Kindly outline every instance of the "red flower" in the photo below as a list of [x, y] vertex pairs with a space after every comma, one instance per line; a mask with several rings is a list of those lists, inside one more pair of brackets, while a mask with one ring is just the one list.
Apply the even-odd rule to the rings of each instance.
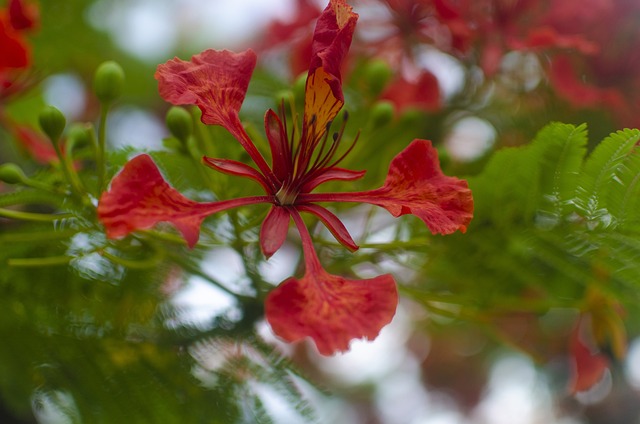
[[255, 54], [250, 50], [240, 53], [208, 50], [192, 58], [191, 63], [175, 59], [159, 66], [156, 75], [162, 96], [173, 104], [196, 104], [202, 111], [202, 122], [224, 126], [237, 139], [253, 160], [258, 169], [233, 160], [204, 157], [205, 164], [221, 172], [253, 179], [262, 186], [266, 195], [201, 204], [187, 199], [167, 184], [149, 157], [143, 154], [128, 162], [99, 202], [98, 213], [109, 237], [121, 237], [137, 229], [148, 228], [161, 221], [170, 221], [181, 231], [190, 246], [196, 243], [201, 222], [208, 215], [233, 207], [269, 202], [272, 206], [260, 230], [260, 242], [263, 253], [269, 257], [279, 249], [285, 240], [291, 218], [295, 223], [302, 240], [306, 269], [303, 279], [289, 279], [271, 292], [266, 300], [266, 317], [276, 334], [289, 342], [310, 336], [324, 355], [346, 350], [351, 339], [364, 337], [373, 340], [384, 325], [391, 321], [397, 304], [397, 293], [393, 277], [386, 275], [367, 280], [354, 280], [328, 274], [320, 265], [309, 233], [299, 213], [306, 212], [318, 217], [341, 244], [353, 251], [358, 247], [339, 218], [318, 202], [366, 202], [384, 207], [396, 216], [412, 213], [422, 219], [434, 233], [448, 234], [457, 230], [465, 231], [472, 215], [473, 201], [466, 182], [444, 175], [439, 168], [436, 151], [428, 141], [416, 140], [393, 160], [385, 184], [377, 190], [346, 193], [311, 193], [315, 188], [330, 180], [356, 180], [365, 173], [337, 167], [347, 153], [338, 154], [343, 131], [331, 137], [328, 129], [343, 105], [340, 68], [349, 47], [358, 15], [342, 0], [332, 0], [317, 21], [312, 47], [312, 59], [308, 71], [302, 127], [299, 135], [288, 131], [283, 110], [280, 117], [272, 109], [265, 113], [265, 129], [271, 150], [271, 165], [267, 163], [244, 129], [238, 116], [256, 60]]
[[572, 377], [569, 386], [569, 391], [573, 394], [590, 389], [602, 379], [609, 366], [609, 362], [606, 356], [599, 352], [596, 348], [592, 347], [593, 341], [588, 342], [584, 340], [586, 333], [587, 325], [585, 325], [585, 318], [581, 317], [574, 329], [571, 337], [569, 346], [572, 362]]
[[435, 111], [440, 108], [442, 102], [439, 83], [437, 77], [431, 72], [427, 70], [421, 70], [416, 79], [411, 81], [402, 77], [390, 84], [385, 90], [381, 97], [392, 102], [398, 110], [403, 111], [410, 108], [415, 108], [427, 111]]

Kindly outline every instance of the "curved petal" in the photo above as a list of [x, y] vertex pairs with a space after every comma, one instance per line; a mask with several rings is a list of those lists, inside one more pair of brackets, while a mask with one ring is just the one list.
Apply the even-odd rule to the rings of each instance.
[[183, 61], [177, 57], [157, 67], [155, 77], [158, 81], [160, 95], [167, 101], [175, 105], [182, 105], [195, 104], [200, 108], [203, 114], [201, 119], [204, 124], [222, 125], [235, 135], [239, 123], [237, 116], [245, 97], [249, 82], [256, 64], [256, 54], [251, 50], [247, 50], [241, 53], [236, 53], [225, 50], [220, 51], [209, 49], [191, 57], [191, 61]]
[[267, 193], [271, 193], [271, 187], [263, 175], [258, 171], [250, 166], [240, 162], [228, 159], [211, 158], [206, 156], [202, 158], [204, 164], [222, 173], [249, 178], [257, 182], [264, 188]]
[[270, 108], [266, 113], [264, 118], [265, 124], [265, 132], [270, 145], [272, 160], [272, 169], [274, 174], [281, 182], [286, 180], [288, 175], [292, 174], [291, 165], [291, 152], [286, 132], [281, 121], [275, 112]]
[[331, 0], [317, 21], [312, 44], [312, 56], [306, 84], [303, 129], [303, 133], [312, 139], [317, 138], [319, 134], [323, 134], [328, 124], [333, 120], [344, 104], [344, 99], [341, 86], [341, 66], [350, 46], [358, 16], [344, 0]]
[[282, 245], [286, 239], [290, 220], [290, 216], [286, 207], [278, 206], [274, 205], [270, 210], [265, 219], [261, 227], [260, 234], [260, 240], [261, 250], [267, 259], [271, 257]]
[[429, 228], [432, 233], [449, 234], [458, 230], [465, 232], [473, 216], [473, 200], [471, 191], [466, 181], [444, 175], [440, 169], [437, 151], [429, 141], [416, 139], [392, 160], [384, 185], [378, 189], [363, 192], [341, 193], [316, 193], [300, 194], [297, 200], [302, 203], [317, 202], [363, 202], [383, 207], [396, 217], [407, 214], [412, 214], [420, 218]]
[[136, 230], [147, 229], [162, 221], [172, 222], [182, 234], [190, 248], [197, 243], [201, 223], [206, 216], [227, 209], [243, 205], [269, 201], [268, 196], [263, 196], [208, 203], [199, 203], [186, 198], [166, 182], [150, 156], [143, 154], [130, 160], [119, 174], [112, 180], [110, 189], [102, 194], [97, 209], [98, 217], [105, 228], [108, 238], [121, 238]]
[[354, 171], [336, 167], [332, 167], [330, 168], [324, 168], [315, 172], [315, 173], [310, 176], [309, 181], [302, 185], [300, 191], [304, 193], [310, 192], [318, 186], [328, 181], [336, 180], [349, 181], [360, 179], [365, 175], [366, 171]]
[[320, 219], [338, 241], [346, 248], [353, 252], [359, 249], [359, 247], [355, 242], [344, 225], [337, 216], [325, 208], [318, 205], [308, 204], [304, 204], [295, 206], [297, 210], [311, 213]]
[[308, 337], [312, 338], [321, 354], [328, 355], [348, 350], [350, 340], [362, 338], [372, 340], [376, 338], [382, 328], [390, 322], [395, 314], [398, 301], [398, 295], [394, 279], [388, 274], [365, 280], [355, 280], [329, 274], [322, 269], [308, 270], [302, 279], [289, 278], [268, 294], [265, 303], [265, 315], [275, 334], [288, 342], [292, 342]]
[[572, 375], [569, 384], [569, 389], [572, 394], [590, 389], [602, 379], [609, 365], [609, 362], [606, 356], [595, 349], [592, 350], [582, 339], [581, 334], [582, 325], [579, 323], [574, 330], [570, 340], [570, 353], [572, 361]]

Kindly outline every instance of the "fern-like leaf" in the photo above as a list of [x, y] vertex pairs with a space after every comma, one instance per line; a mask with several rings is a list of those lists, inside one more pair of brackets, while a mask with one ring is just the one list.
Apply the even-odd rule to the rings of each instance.
[[575, 126], [567, 124], [552, 123], [540, 131], [533, 142], [532, 147], [542, 150], [540, 167], [541, 189], [544, 197], [542, 202], [539, 206], [539, 217], [543, 219], [545, 226], [554, 226], [567, 214], [567, 210], [573, 199], [580, 175], [582, 164], [586, 151], [587, 136], [586, 125]]
[[[629, 181], [623, 181], [618, 178], [619, 168], [634, 153], [636, 144], [640, 138], [640, 131], [627, 129], [612, 134], [601, 142], [592, 153], [585, 163], [576, 192], [574, 203], [578, 213], [585, 218], [591, 228], [601, 224], [605, 227], [611, 224], [613, 218], [608, 203], [608, 199], [612, 200], [612, 206], [620, 206], [620, 202], [628, 201], [628, 193], [624, 194], [630, 187]], [[610, 197], [611, 190], [618, 188], [618, 196]], [[640, 168], [632, 164], [636, 174]], [[621, 194], [619, 189], [623, 189]]]

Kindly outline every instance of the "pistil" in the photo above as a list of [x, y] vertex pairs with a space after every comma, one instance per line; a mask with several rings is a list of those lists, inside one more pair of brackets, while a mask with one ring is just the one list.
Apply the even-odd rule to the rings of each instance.
[[298, 195], [298, 191], [289, 186], [286, 184], [284, 184], [275, 195], [277, 201], [280, 206], [289, 206], [294, 205], [296, 199]]

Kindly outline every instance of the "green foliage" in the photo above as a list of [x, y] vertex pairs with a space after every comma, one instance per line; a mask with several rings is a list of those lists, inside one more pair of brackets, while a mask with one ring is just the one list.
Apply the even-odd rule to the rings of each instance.
[[468, 180], [475, 199], [475, 217], [466, 235], [437, 239], [429, 247], [436, 256], [425, 264], [425, 272], [434, 290], [462, 296], [461, 303], [491, 313], [508, 310], [528, 310], [531, 304], [537, 313], [544, 313], [554, 307], [582, 308], [587, 288], [593, 286], [620, 299], [635, 315], [637, 308], [640, 267], [633, 261], [640, 256], [640, 244], [637, 239], [640, 216], [637, 207], [637, 180], [640, 173], [639, 130], [626, 130], [615, 133], [603, 140], [586, 158], [586, 127], [555, 123], [541, 130], [530, 145], [496, 152], [481, 174]]

